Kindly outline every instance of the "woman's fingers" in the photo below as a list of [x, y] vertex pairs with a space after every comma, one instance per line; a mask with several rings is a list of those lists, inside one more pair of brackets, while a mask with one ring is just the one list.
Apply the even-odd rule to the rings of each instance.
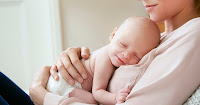
[[32, 82], [31, 87], [34, 87], [37, 86], [35, 87], [39, 86], [46, 87], [46, 85], [48, 81], [50, 74], [50, 70], [51, 66], [45, 66], [43, 67], [36, 73]]
[[50, 70], [50, 72], [53, 78], [57, 81], [59, 78], [58, 74], [57, 73], [57, 66], [55, 65], [53, 65]]
[[62, 60], [65, 65], [64, 65], [67, 71], [70, 75], [71, 76], [77, 81], [80, 83], [84, 82], [83, 81], [83, 79], [74, 67], [71, 63], [71, 60], [69, 63], [68, 59], [69, 60], [68, 56], [67, 58], [64, 59], [66, 60], [62, 59]]
[[43, 67], [37, 72], [33, 81], [43, 81], [47, 82], [50, 74], [50, 70], [51, 66], [45, 66]]
[[71, 69], [73, 69], [77, 70], [78, 73], [73, 73], [71, 74], [70, 72], [70, 74], [73, 78], [79, 82], [80, 81], [82, 81], [80, 80], [84, 78], [85, 80], [87, 78], [87, 74], [85, 68], [81, 62], [78, 56], [77, 57], [77, 53], [71, 52], [69, 52], [68, 55], [69, 55], [69, 59], [70, 59], [73, 66], [70, 66], [68, 70], [68, 67], [67, 69], [69, 72], [74, 70]]
[[[82, 58], [84, 59], [88, 59], [89, 57], [90, 52], [88, 48], [86, 47], [81, 47], [83, 48], [77, 47], [79, 48], [69, 48], [61, 53], [59, 58], [58, 59], [56, 64], [57, 68], [57, 69], [60, 73], [64, 80], [66, 80], [70, 85], [74, 84], [74, 79], [80, 83], [81, 83], [84, 81], [82, 80], [87, 78], [87, 73], [84, 66], [83, 65], [80, 59]], [[57, 77], [56, 74], [57, 76], [56, 69], [54, 68], [52, 68], [51, 72], [55, 78]]]
[[86, 47], [81, 47], [81, 54], [82, 58], [87, 59], [89, 58], [90, 54], [90, 50]]
[[[81, 49], [79, 48], [68, 48], [68, 49], [60, 54], [60, 60], [62, 61], [66, 71], [70, 77], [74, 78], [76, 80], [80, 83], [82, 83], [83, 79], [77, 71], [77, 68], [78, 68], [79, 69], [83, 69], [84, 72], [85, 71], [84, 67], [83, 67], [81, 62], [80, 61], [80, 57], [81, 59], [80, 55], [81, 51], [80, 53]], [[66, 81], [70, 81], [65, 79], [69, 78], [64, 76], [66, 75], [64, 73], [64, 75], [61, 73], [62, 76]], [[79, 67], [80, 64], [82, 68], [79, 68], [77, 67]], [[74, 62], [77, 61], [78, 63], [78, 64]], [[60, 69], [57, 70], [61, 71]], [[75, 63], [76, 65], [76, 66], [74, 65]], [[79, 70], [79, 71], [83, 71], [81, 70]]]
[[60, 61], [62, 60], [58, 60], [56, 66], [57, 64], [57, 69], [58, 69], [63, 79], [71, 85], [74, 85], [74, 80], [73, 79], [69, 74], [65, 68], [62, 62]]

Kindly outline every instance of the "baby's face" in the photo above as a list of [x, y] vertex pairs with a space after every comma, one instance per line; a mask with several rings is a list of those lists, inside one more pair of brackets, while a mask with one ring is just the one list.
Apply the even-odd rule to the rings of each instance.
[[155, 40], [151, 40], [149, 33], [149, 30], [143, 30], [145, 29], [138, 26], [135, 26], [130, 28], [126, 27], [122, 27], [117, 31], [115, 35], [111, 41], [110, 46], [109, 44], [108, 54], [111, 60], [112, 64], [116, 67], [118, 67], [122, 65], [131, 65], [136, 64], [141, 60], [143, 56], [149, 52], [151, 50], [156, 47], [158, 47], [151, 43]]

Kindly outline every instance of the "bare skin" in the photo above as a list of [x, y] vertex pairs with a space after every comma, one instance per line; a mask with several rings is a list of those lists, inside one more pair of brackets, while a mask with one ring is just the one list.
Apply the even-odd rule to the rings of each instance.
[[[142, 1], [144, 6], [148, 5], [152, 5], [156, 4], [158, 6], [155, 8], [151, 9], [151, 11], [147, 11], [149, 14], [151, 19], [157, 23], [165, 21], [165, 33], [167, 34], [173, 31], [181, 26], [189, 20], [194, 18], [200, 16], [196, 11], [193, 4], [195, 0], [140, 0]], [[71, 83], [73, 86], [74, 82], [73, 78], [79, 82], [82, 83], [83, 77], [82, 77], [85, 72], [85, 70], [79, 59], [81, 58], [88, 59], [88, 58], [90, 54], [89, 49], [85, 47], [79, 47], [77, 48], [70, 48], [62, 52], [55, 65], [56, 67], [52, 67], [51, 70], [51, 76], [52, 74], [55, 79], [59, 79], [56, 75], [57, 68], [58, 68], [59, 72], [63, 72], [61, 74], [64, 79], [70, 84], [70, 81], [72, 81]], [[30, 89], [30, 97], [31, 95], [33, 101], [38, 104], [43, 104], [38, 100], [42, 100], [44, 99], [44, 95], [40, 97], [33, 95], [34, 91], [35, 92], [41, 91], [40, 92], [45, 94], [45, 89], [42, 84], [38, 84], [38, 86], [44, 89], [39, 89], [35, 87], [35, 83], [36, 85], [38, 83], [33, 82]], [[34, 78], [39, 78], [39, 75]], [[40, 81], [47, 81], [44, 79]], [[112, 35], [114, 32], [110, 34]], [[44, 74], [42, 75], [46, 75], [48, 74]], [[84, 77], [87, 78], [87, 77], [88, 76]], [[69, 62], [71, 63], [66, 63]], [[79, 73], [76, 72], [78, 71]], [[81, 75], [78, 74], [80, 73]]]
[[[157, 26], [153, 21], [148, 18], [137, 16], [139, 17], [131, 17], [126, 20], [120, 27], [119, 29], [115, 29], [115, 33], [110, 37], [111, 42], [107, 45], [97, 50], [90, 56], [89, 60], [85, 60], [83, 59], [81, 60], [89, 75], [88, 75], [90, 79], [85, 79], [83, 83], [81, 84], [82, 88], [83, 89], [77, 89], [73, 90], [70, 94], [70, 97], [77, 97], [83, 100], [87, 103], [96, 103], [96, 100], [97, 101], [103, 104], [107, 104], [112, 105], [118, 103], [123, 103], [128, 95], [130, 91], [129, 87], [125, 87], [121, 89], [118, 93], [111, 93], [106, 90], [107, 87], [110, 79], [116, 68], [120, 67], [122, 65], [132, 65], [137, 64], [144, 55], [150, 51], [158, 46], [160, 42], [160, 32]], [[53, 82], [48, 83], [49, 85], [56, 81], [51, 81]], [[91, 92], [91, 88], [92, 90], [92, 95]], [[64, 88], [60, 88], [61, 90]], [[92, 82], [93, 79], [93, 84]]]
[[[55, 80], [57, 80], [59, 79], [57, 73], [57, 71], [58, 69], [61, 74], [61, 75], [70, 85], [74, 85], [75, 81], [74, 83], [74, 79], [76, 80], [80, 83], [81, 83], [84, 81], [82, 80], [87, 78], [87, 74], [85, 69], [82, 64], [80, 60], [81, 58], [88, 59], [90, 54], [90, 52], [88, 48], [86, 47], [79, 47], [77, 48], [69, 48], [61, 53], [60, 56], [57, 60], [55, 65], [50, 69], [51, 73]], [[83, 75], [81, 77], [79, 74], [79, 73]], [[77, 69], [78, 71], [78, 72], [76, 71]], [[73, 79], [71, 78], [75, 78]]]
[[[148, 12], [150, 16], [151, 19], [157, 23], [163, 22], [164, 20], [165, 24], [165, 32], [166, 34], [171, 32], [178, 28], [188, 21], [189, 20], [194, 18], [200, 16], [196, 11], [193, 4], [193, 0], [185, 0], [184, 2], [181, 0], [175, 0], [177, 1], [171, 0], [139, 0], [143, 2], [144, 8], [147, 5], [155, 5], [157, 6], [153, 12], [153, 10]], [[86, 78], [84, 78], [76, 72], [76, 70], [80, 72], [79, 73], [83, 75], [85, 72], [85, 70], [79, 59], [81, 58], [88, 59], [88, 58], [90, 54], [89, 49], [86, 47], [81, 47], [77, 48], [69, 48], [63, 52], [62, 52], [60, 57], [58, 59], [56, 65], [59, 69], [57, 70], [65, 72], [62, 75], [62, 77], [70, 84], [70, 81], [73, 81], [71, 84], [74, 84], [74, 81], [72, 78], [73, 78], [79, 82], [80, 83], [82, 83], [82, 80]], [[56, 80], [56, 73], [57, 69], [53, 68], [51, 68], [51, 73]], [[177, 5], [180, 6], [178, 9], [173, 9], [178, 7], [177, 6]], [[170, 10], [171, 11], [166, 11], [169, 10], [165, 8], [169, 8]], [[115, 30], [111, 33], [111, 35], [113, 34]], [[66, 63], [69, 62], [70, 62], [71, 59], [71, 63]], [[69, 76], [71, 75], [72, 77]]]

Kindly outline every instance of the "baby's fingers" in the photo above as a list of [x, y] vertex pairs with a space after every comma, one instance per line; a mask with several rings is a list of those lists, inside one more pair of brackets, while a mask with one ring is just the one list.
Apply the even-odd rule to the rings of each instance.
[[125, 103], [123, 102], [127, 99], [126, 98], [125, 96], [120, 96], [117, 101], [117, 103]]
[[120, 93], [130, 93], [130, 91], [129, 87], [127, 87], [121, 90], [120, 89]]
[[128, 96], [128, 93], [120, 93], [121, 96], [126, 97]]

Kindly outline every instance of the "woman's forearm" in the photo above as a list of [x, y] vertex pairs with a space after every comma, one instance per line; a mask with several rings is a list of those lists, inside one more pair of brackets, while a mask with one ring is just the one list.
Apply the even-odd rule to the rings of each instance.
[[42, 85], [41, 87], [40, 83], [36, 84], [34, 84], [30, 87], [29, 92], [31, 98], [34, 103], [35, 104], [39, 105], [43, 105], [44, 100], [46, 93], [47, 95], [47, 91]]
[[39, 105], [43, 105], [44, 100], [46, 93], [47, 95], [47, 90], [45, 88], [49, 78], [50, 72], [50, 70], [51, 66], [45, 66], [41, 68], [35, 76], [33, 80], [29, 90], [29, 94], [31, 98], [34, 103]]

